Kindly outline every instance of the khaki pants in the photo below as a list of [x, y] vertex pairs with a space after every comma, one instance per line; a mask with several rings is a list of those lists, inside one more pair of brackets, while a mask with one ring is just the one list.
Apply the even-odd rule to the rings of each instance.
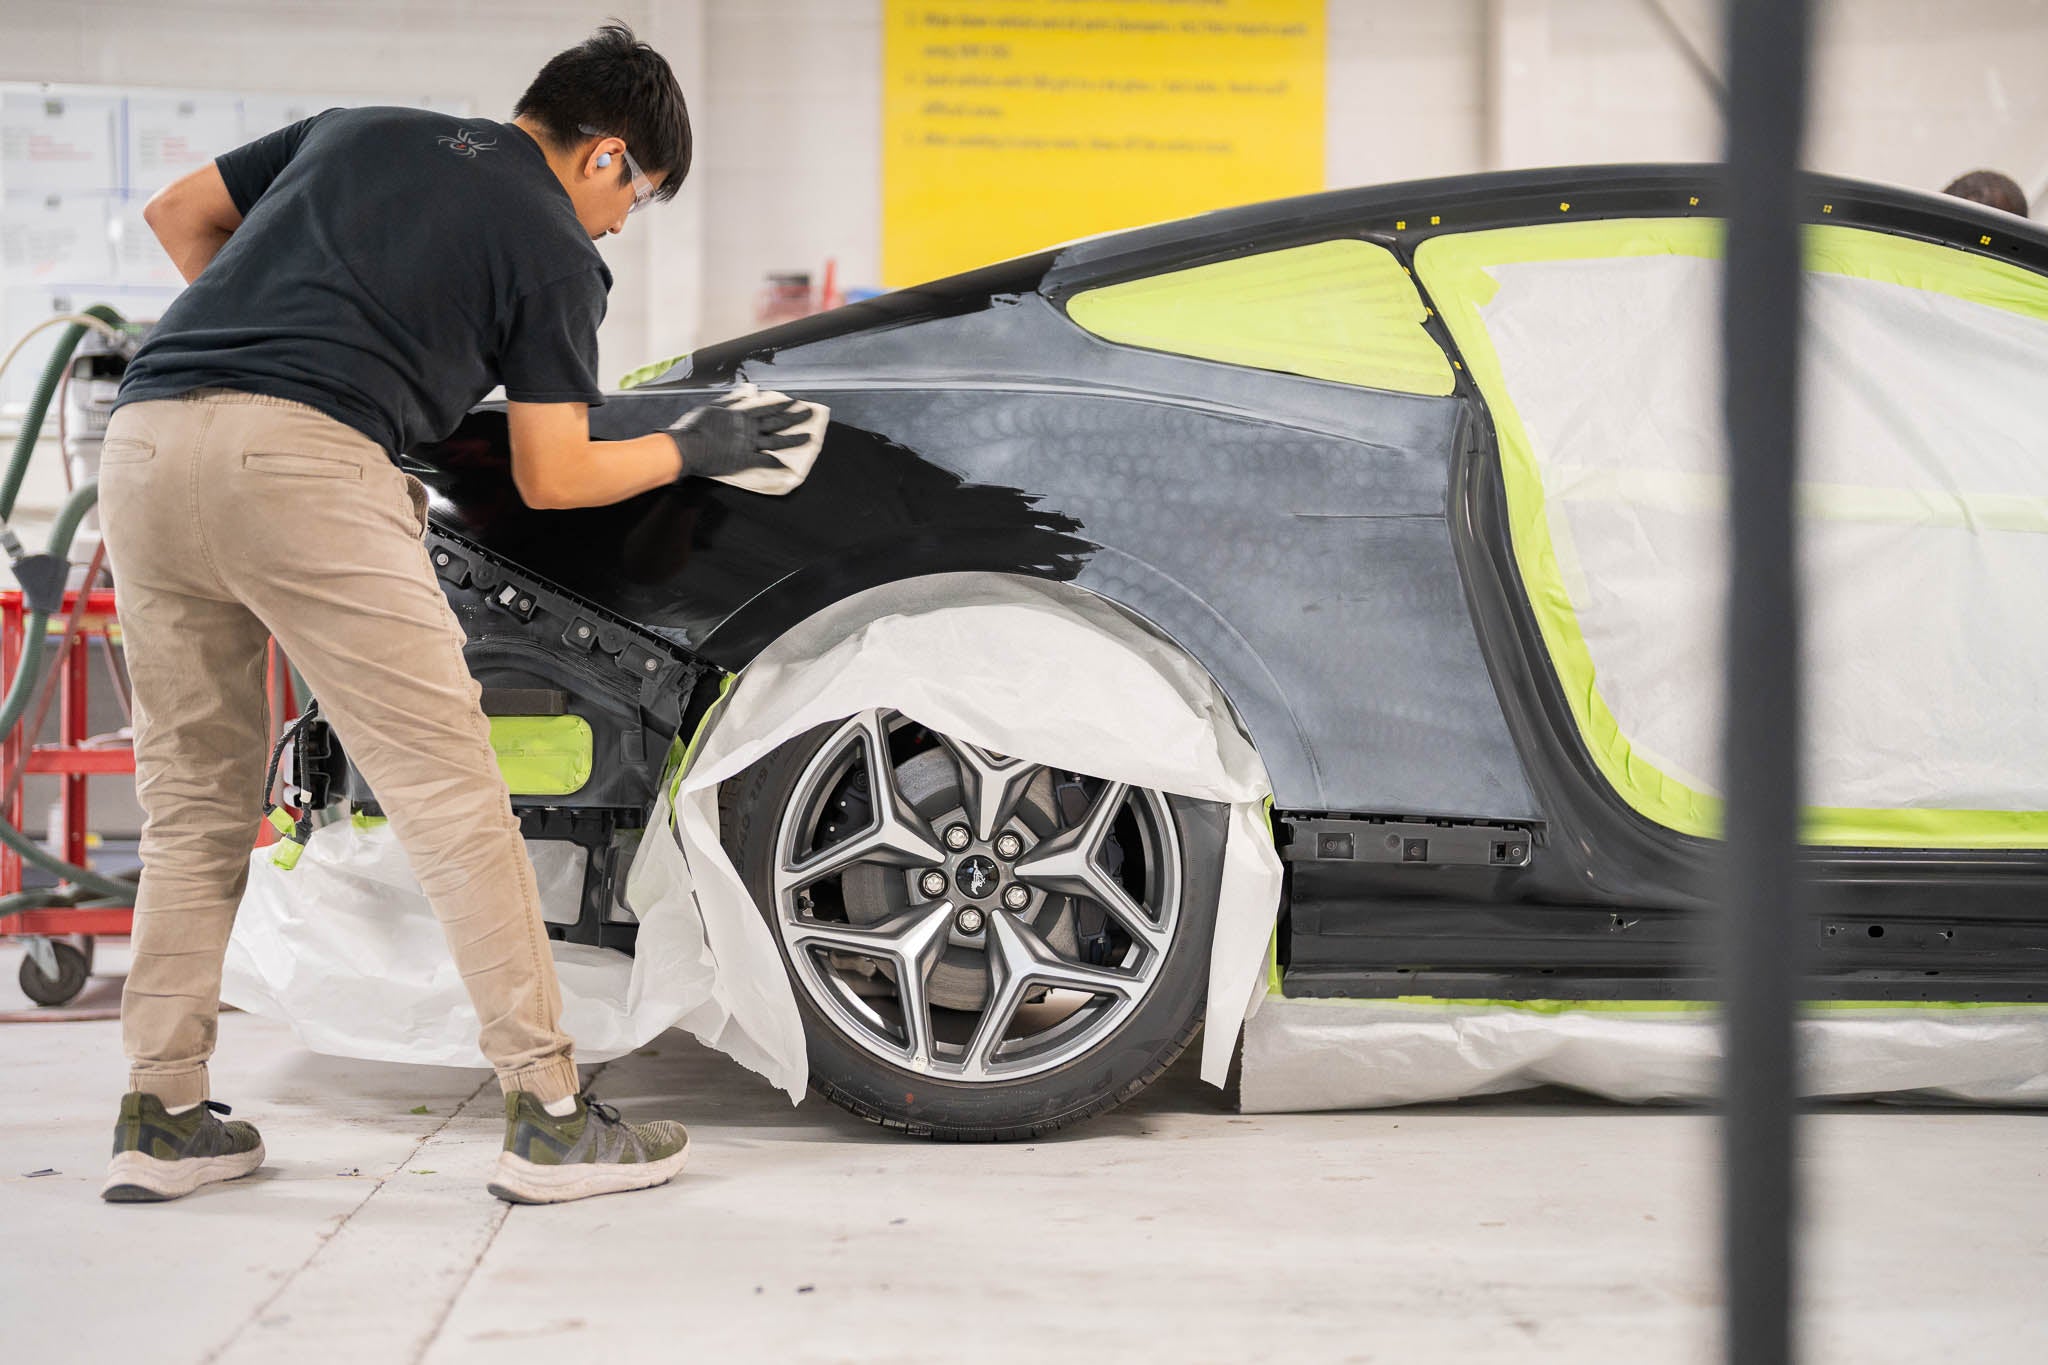
[[131, 968], [122, 1004], [132, 1086], [174, 1107], [207, 1098], [223, 959], [260, 818], [270, 738], [263, 678], [266, 636], [274, 636], [304, 676], [349, 755], [373, 787], [442, 925], [481, 1022], [480, 1043], [504, 1086], [553, 1100], [575, 1093], [578, 1081], [531, 867], [462, 652], [465, 636], [436, 582], [424, 546], [426, 491], [368, 438], [303, 404], [218, 389], [118, 409], [104, 443], [100, 505], [134, 691], [137, 788], [145, 816]]

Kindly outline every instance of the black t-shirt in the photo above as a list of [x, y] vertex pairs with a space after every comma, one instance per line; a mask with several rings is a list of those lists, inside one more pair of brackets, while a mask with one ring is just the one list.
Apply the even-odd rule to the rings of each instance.
[[514, 125], [402, 108], [331, 109], [227, 153], [216, 162], [243, 222], [193, 284], [175, 299], [127, 369], [116, 405], [218, 386], [295, 400], [319, 409], [395, 452], [448, 434], [468, 409], [500, 382], [511, 401], [599, 403], [596, 331], [605, 311], [611, 275], [536, 141]]

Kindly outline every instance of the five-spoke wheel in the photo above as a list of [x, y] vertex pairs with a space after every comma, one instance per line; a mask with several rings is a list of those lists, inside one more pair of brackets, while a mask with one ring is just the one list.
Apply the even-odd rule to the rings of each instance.
[[[729, 843], [775, 930], [811, 1025], [814, 1081], [850, 1108], [912, 1126], [950, 1136], [1007, 1136], [1009, 1114], [1038, 1130], [1112, 1104], [1126, 1091], [1061, 1093], [1057, 1102], [1078, 1111], [1044, 1123], [1028, 1084], [1077, 1071], [1128, 1069], [1133, 1060], [1162, 1066], [1191, 1037], [1199, 1012], [1202, 942], [1214, 910], [1214, 865], [1220, 864], [1220, 812], [1157, 792], [984, 750], [888, 711], [868, 711], [804, 736], [728, 791]], [[1112, 1038], [1129, 1045], [1135, 1020], [1142, 1045], [1133, 1055], [1106, 1046]], [[930, 1112], [934, 1105], [962, 1111], [957, 1126]], [[1008, 1095], [1008, 1110], [992, 1114], [986, 1096]], [[852, 1069], [861, 1085], [843, 1085], [829, 1072]]]
[[774, 892], [777, 922], [800, 986], [857, 1043], [912, 1071], [973, 1081], [1050, 1069], [1087, 1050], [1141, 1001], [1164, 961], [1178, 921], [1180, 858], [1173, 824], [1162, 796], [990, 753], [947, 736], [917, 751], [915, 729], [893, 713], [871, 711], [849, 718], [818, 748], [800, 778], [779, 832]]

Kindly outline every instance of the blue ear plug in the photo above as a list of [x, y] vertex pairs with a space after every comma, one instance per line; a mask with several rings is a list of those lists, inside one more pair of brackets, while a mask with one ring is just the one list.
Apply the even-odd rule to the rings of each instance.
[[596, 165], [600, 167], [608, 167], [612, 162], [612, 156], [608, 153], [600, 153], [596, 159]]

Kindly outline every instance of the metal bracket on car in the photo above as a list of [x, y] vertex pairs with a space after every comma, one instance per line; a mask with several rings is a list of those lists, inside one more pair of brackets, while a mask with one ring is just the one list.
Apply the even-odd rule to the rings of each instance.
[[1444, 866], [1525, 867], [1531, 862], [1536, 835], [1529, 824], [1501, 821], [1403, 816], [1376, 817], [1282, 816], [1275, 819], [1281, 855], [1287, 862], [1346, 862]]
[[586, 850], [587, 856], [576, 922], [568, 924], [552, 923], [547, 927], [551, 938], [632, 952], [637, 943], [638, 921], [616, 921], [612, 915], [617, 886], [629, 859], [616, 841], [619, 831], [642, 828], [639, 813], [610, 810], [574, 810], [554, 808], [527, 808], [516, 811], [525, 839], [573, 842]]
[[673, 724], [681, 722], [675, 698], [687, 694], [704, 665], [670, 643], [628, 623], [597, 606], [520, 572], [504, 559], [434, 525], [424, 538], [436, 575], [453, 586], [475, 589], [492, 610], [502, 611], [524, 625], [540, 615], [563, 622], [561, 642], [580, 652], [609, 658], [623, 672], [637, 681], [641, 707]]

